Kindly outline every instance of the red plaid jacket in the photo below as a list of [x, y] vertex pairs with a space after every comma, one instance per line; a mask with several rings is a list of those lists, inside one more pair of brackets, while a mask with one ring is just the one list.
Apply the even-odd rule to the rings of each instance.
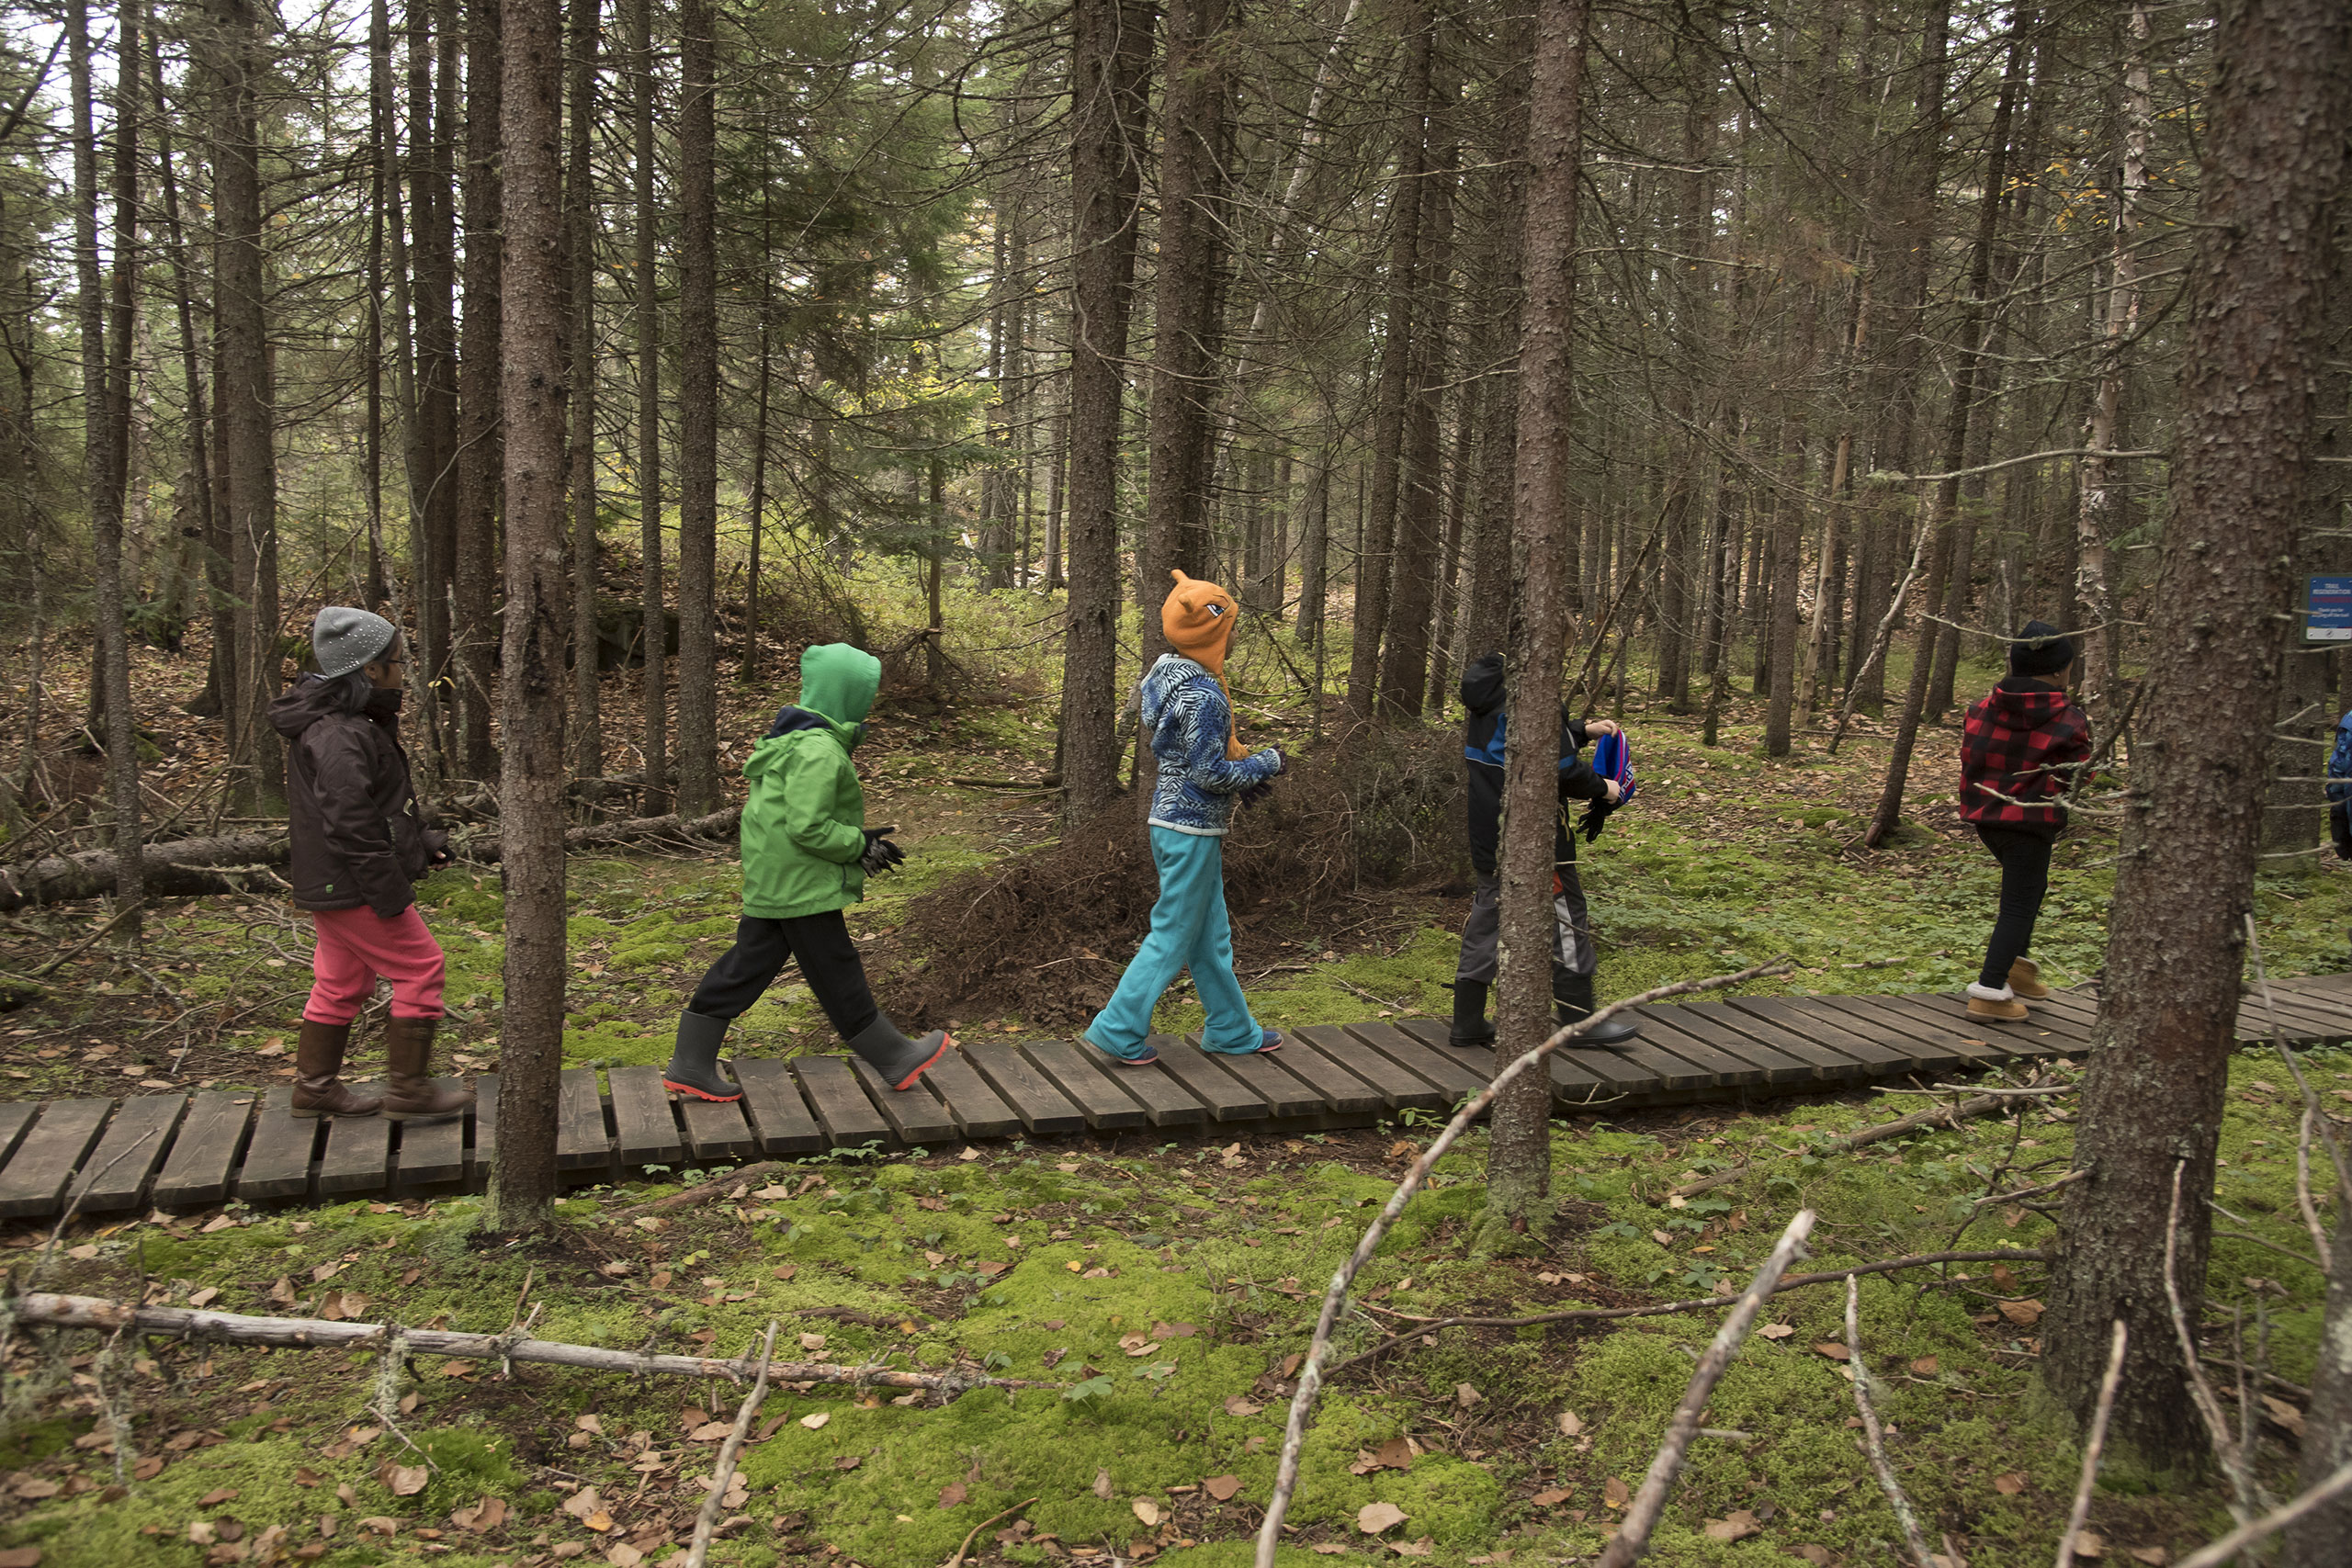
[[1961, 816], [1973, 825], [2054, 831], [2065, 825], [2067, 814], [2062, 802], [2080, 769], [2066, 765], [2086, 761], [2092, 749], [2088, 720], [2062, 690], [2044, 688], [2010, 689], [2005, 681], [1968, 709], [1962, 750]]

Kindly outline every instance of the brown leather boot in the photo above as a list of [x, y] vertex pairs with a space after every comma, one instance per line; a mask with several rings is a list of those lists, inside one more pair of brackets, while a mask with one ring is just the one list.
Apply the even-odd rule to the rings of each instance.
[[476, 1095], [470, 1090], [435, 1086], [427, 1070], [438, 1020], [394, 1017], [388, 1021], [386, 1038], [389, 1085], [381, 1108], [388, 1120], [435, 1119], [461, 1113], [475, 1105]]
[[351, 1025], [322, 1023], [305, 1019], [300, 1022], [296, 1056], [297, 1077], [292, 1093], [291, 1113], [298, 1118], [345, 1116], [357, 1117], [377, 1114], [381, 1105], [378, 1099], [357, 1094], [342, 1083], [339, 1077], [347, 1047]]

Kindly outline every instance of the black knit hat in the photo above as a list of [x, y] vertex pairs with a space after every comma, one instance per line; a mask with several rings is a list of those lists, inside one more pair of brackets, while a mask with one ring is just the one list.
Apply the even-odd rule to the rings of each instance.
[[2078, 656], [2075, 642], [2045, 621], [2032, 620], [2027, 623], [2009, 645], [2008, 661], [2011, 674], [2039, 678], [2063, 674]]

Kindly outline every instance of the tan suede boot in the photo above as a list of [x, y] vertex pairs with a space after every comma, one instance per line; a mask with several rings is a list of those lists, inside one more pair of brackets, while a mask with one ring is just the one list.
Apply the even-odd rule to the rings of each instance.
[[291, 1112], [297, 1118], [346, 1116], [360, 1117], [377, 1114], [381, 1103], [378, 1099], [358, 1095], [339, 1080], [350, 1035], [350, 1025], [322, 1023], [304, 1019], [300, 1023], [296, 1054], [297, 1077], [292, 1093]]
[[2006, 986], [1996, 991], [1978, 983], [1972, 983], [1967, 988], [1966, 1011], [1973, 1017], [1994, 1020], [2018, 1021], [2029, 1017], [2029, 1009], [2011, 987]]
[[381, 1106], [388, 1120], [434, 1119], [459, 1114], [475, 1105], [476, 1096], [471, 1090], [436, 1086], [429, 1075], [429, 1060], [438, 1020], [395, 1017], [388, 1021], [386, 1042], [390, 1086]]
[[2038, 965], [2029, 959], [2021, 957], [2014, 960], [2007, 976], [2008, 987], [2016, 997], [2028, 999], [2042, 999], [2052, 995], [2051, 987], [2041, 980]]

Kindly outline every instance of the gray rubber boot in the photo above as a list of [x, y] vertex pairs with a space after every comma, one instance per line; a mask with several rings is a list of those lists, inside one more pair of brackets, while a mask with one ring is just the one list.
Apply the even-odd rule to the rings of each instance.
[[955, 1043], [945, 1031], [934, 1031], [917, 1040], [907, 1037], [887, 1017], [878, 1014], [873, 1022], [848, 1042], [851, 1049], [881, 1074], [895, 1090], [909, 1089]]
[[[1596, 994], [1593, 976], [1577, 976], [1556, 968], [1554, 973], [1554, 992], [1558, 1023], [1564, 1027], [1579, 1022], [1596, 1009]], [[1614, 1045], [1637, 1037], [1640, 1032], [1638, 1025], [1627, 1020], [1613, 1018], [1567, 1042], [1566, 1047]]]
[[741, 1088], [719, 1074], [716, 1062], [730, 1021], [686, 1010], [679, 1016], [673, 1057], [663, 1071], [663, 1088], [699, 1100], [722, 1104], [741, 1099]]

